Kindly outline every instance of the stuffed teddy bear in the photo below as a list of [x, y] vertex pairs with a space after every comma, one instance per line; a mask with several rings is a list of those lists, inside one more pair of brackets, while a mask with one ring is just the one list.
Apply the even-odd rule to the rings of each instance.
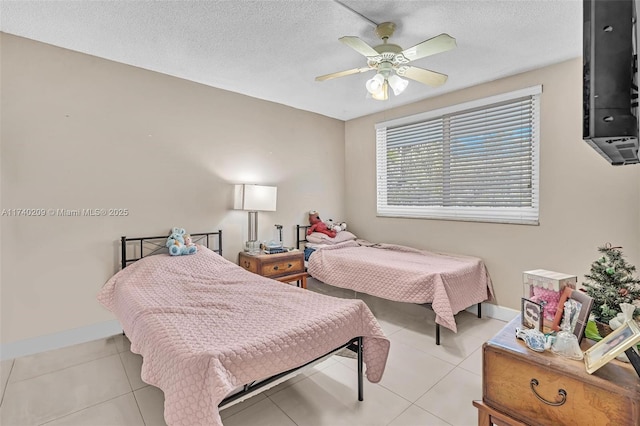
[[338, 225], [334, 223], [332, 219], [326, 219], [328, 220], [324, 220], [324, 222], [327, 226], [328, 229], [331, 230], [338, 232], [341, 230]]
[[184, 242], [186, 249], [187, 247], [187, 253], [185, 254], [192, 254], [196, 252], [197, 251], [197, 247], [192, 241], [190, 234], [185, 234], [184, 237]]
[[307, 236], [314, 232], [324, 233], [325, 234], [332, 238], [335, 238], [337, 232], [329, 229], [326, 223], [321, 220], [317, 211], [313, 210], [309, 212], [309, 220], [310, 226], [307, 231]]
[[[191, 238], [189, 234], [186, 234], [186, 231], [182, 228], [173, 227], [171, 233], [167, 240], [166, 245], [169, 250], [169, 254], [173, 256], [191, 254], [195, 253], [197, 249], [195, 245], [191, 242]], [[185, 235], [188, 241], [190, 245], [187, 245], [185, 239]]]
[[329, 220], [324, 221], [327, 226], [329, 230], [333, 230], [337, 232], [340, 232], [346, 230], [347, 226], [345, 222], [340, 223], [336, 223], [331, 219], [327, 219]]

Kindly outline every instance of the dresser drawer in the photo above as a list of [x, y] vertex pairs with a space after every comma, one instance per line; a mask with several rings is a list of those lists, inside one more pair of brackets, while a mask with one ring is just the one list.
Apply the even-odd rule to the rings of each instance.
[[277, 259], [274, 262], [264, 261], [261, 266], [259, 274], [268, 277], [274, 277], [296, 273], [304, 272], [304, 259], [297, 256], [294, 258]]
[[299, 250], [294, 252], [290, 252], [274, 254], [265, 254], [251, 255], [241, 252], [239, 255], [239, 265], [247, 270], [256, 274], [271, 278], [279, 278], [285, 276], [299, 274], [305, 272], [304, 259], [304, 254]]
[[[637, 415], [638, 403], [623, 392], [617, 393], [593, 383], [588, 383], [579, 376], [565, 375], [563, 371], [550, 368], [550, 364], [532, 363], [526, 359], [485, 344], [483, 352], [483, 401], [501, 411], [509, 413], [514, 418], [531, 425], [630, 425], [637, 424]], [[566, 393], [566, 397], [561, 396], [562, 392]], [[570, 363], [575, 361], [565, 360]]]
[[248, 256], [241, 253], [239, 260], [239, 265], [252, 273], [259, 274], [260, 266], [260, 260], [253, 256]]

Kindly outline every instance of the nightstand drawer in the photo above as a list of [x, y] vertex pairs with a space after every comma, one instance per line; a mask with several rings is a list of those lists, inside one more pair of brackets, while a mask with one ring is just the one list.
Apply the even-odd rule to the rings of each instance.
[[304, 272], [304, 263], [303, 259], [295, 258], [289, 258], [287, 259], [279, 260], [275, 262], [269, 262], [267, 261], [263, 262], [260, 270], [259, 274], [268, 277], [273, 277], [290, 274]]
[[245, 269], [256, 274], [260, 274], [259, 271], [260, 263], [258, 259], [252, 256], [248, 256], [241, 253], [239, 261], [239, 265]]
[[262, 254], [252, 255], [242, 252], [239, 255], [239, 265], [247, 270], [256, 274], [271, 278], [278, 278], [283, 276], [299, 274], [305, 272], [304, 259], [304, 254], [300, 251], [289, 252], [274, 254]]
[[[499, 352], [484, 351], [486, 391], [484, 398], [490, 405], [506, 412], [518, 413], [516, 417], [527, 423], [534, 421], [540, 424], [568, 425], [573, 424], [596, 424], [605, 425], [611, 417], [626, 421], [618, 424], [630, 424], [630, 417], [623, 416], [631, 403], [618, 395], [606, 392], [569, 377], [560, 375], [542, 366], [533, 365], [523, 360], [503, 355]], [[598, 401], [599, 410], [593, 410], [584, 406], [586, 401], [594, 401]], [[547, 402], [547, 404], [536, 397], [536, 393]]]

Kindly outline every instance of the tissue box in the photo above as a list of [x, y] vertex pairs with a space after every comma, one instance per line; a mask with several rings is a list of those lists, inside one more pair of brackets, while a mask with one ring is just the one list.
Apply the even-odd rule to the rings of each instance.
[[540, 269], [523, 272], [523, 281], [525, 288], [525, 297], [529, 297], [533, 296], [533, 287], [540, 287], [560, 293], [567, 286], [575, 289], [577, 284], [577, 276]]

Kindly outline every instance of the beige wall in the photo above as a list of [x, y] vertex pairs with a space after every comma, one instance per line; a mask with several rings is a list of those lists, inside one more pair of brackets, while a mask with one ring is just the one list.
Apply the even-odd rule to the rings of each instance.
[[[581, 281], [598, 255], [596, 247], [607, 242], [622, 246], [628, 261], [640, 268], [640, 165], [612, 167], [581, 139], [582, 93], [582, 64], [580, 58], [496, 81], [347, 122], [345, 138], [346, 150], [346, 203], [347, 219], [357, 234], [372, 241], [395, 242], [434, 250], [475, 255], [485, 260], [493, 280], [498, 304], [519, 310], [522, 293], [522, 271], [539, 268], [575, 274]], [[535, 226], [376, 217], [375, 174], [375, 123], [532, 86], [543, 84], [541, 103], [540, 226]]]
[[273, 213], [260, 213], [260, 239], [273, 239], [275, 222], [284, 225], [285, 244], [294, 244], [294, 224], [306, 221], [305, 212], [313, 208], [335, 217], [344, 217], [344, 162], [340, 153], [344, 151], [344, 122], [337, 120], [20, 38], [1, 34], [1, 209], [36, 208], [53, 209], [128, 208], [128, 217], [1, 217], [1, 343], [35, 338], [111, 320], [113, 316], [94, 299], [99, 288], [117, 270], [119, 237], [165, 234], [171, 226], [181, 226], [192, 232], [224, 229], [224, 256], [234, 262], [247, 233], [247, 213], [231, 210], [232, 183], [257, 183], [278, 185], [278, 211]]
[[[597, 256], [596, 247], [606, 242], [622, 245], [629, 261], [640, 267], [640, 166], [611, 167], [581, 140], [581, 61], [575, 60], [344, 123], [336, 120], [1, 33], [0, 209], [34, 208], [129, 208], [127, 217], [1, 217], [0, 335], [2, 344], [45, 336], [111, 320], [113, 316], [94, 301], [97, 290], [118, 268], [118, 236], [165, 233], [170, 226], [181, 226], [192, 232], [223, 228], [225, 257], [235, 261], [246, 235], [246, 213], [230, 210], [232, 183], [246, 182], [278, 185], [278, 212], [260, 214], [260, 238], [272, 238], [274, 222], [285, 225], [285, 243], [294, 244], [294, 224], [306, 221], [305, 211], [316, 208], [326, 217], [344, 218], [358, 235], [373, 241], [396, 242], [430, 249], [476, 255], [485, 259], [495, 284], [498, 305], [519, 309], [522, 270], [542, 268], [577, 274], [581, 279]], [[541, 195], [540, 226], [508, 225], [464, 222], [376, 218], [375, 193], [375, 123], [526, 87], [543, 84], [541, 123]]]

